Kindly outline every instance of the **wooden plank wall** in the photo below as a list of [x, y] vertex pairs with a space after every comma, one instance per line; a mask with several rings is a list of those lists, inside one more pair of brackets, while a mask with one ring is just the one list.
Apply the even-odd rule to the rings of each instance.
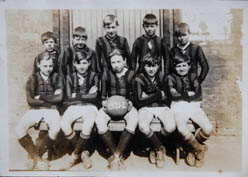
[[156, 32], [158, 36], [162, 36], [163, 32], [163, 10], [155, 9], [148, 9], [144, 10], [136, 9], [120, 9], [116, 10], [108, 9], [79, 9], [77, 10], [70, 10], [70, 18], [71, 22], [70, 25], [71, 31], [70, 35], [72, 35], [72, 29], [78, 26], [82, 26], [85, 27], [88, 33], [88, 39], [87, 43], [90, 48], [95, 49], [95, 42], [98, 36], [102, 36], [105, 34], [102, 23], [104, 17], [108, 14], [112, 14], [116, 15], [119, 22], [118, 33], [119, 35], [124, 36], [128, 39], [129, 45], [131, 50], [134, 41], [137, 37], [141, 36], [144, 32], [142, 26], [144, 16], [148, 13], [152, 13], [158, 17], [159, 25]]

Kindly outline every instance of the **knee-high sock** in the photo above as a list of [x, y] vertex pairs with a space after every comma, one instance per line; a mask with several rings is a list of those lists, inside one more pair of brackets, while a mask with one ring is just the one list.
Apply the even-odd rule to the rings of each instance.
[[103, 141], [104, 141], [105, 145], [109, 148], [112, 155], [116, 153], [116, 146], [111, 133], [112, 132], [108, 131], [107, 132], [101, 135], [100, 136]]
[[119, 142], [117, 147], [117, 151], [120, 157], [122, 156], [126, 148], [131, 140], [133, 136], [133, 134], [132, 134], [125, 129], [121, 134]]

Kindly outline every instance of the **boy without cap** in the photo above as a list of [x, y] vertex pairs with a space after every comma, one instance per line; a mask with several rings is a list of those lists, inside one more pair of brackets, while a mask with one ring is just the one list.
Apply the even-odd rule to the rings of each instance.
[[[67, 75], [66, 80], [66, 97], [64, 103], [67, 108], [63, 115], [60, 123], [62, 131], [64, 132], [66, 138], [75, 148], [74, 152], [71, 156], [69, 163], [63, 170], [66, 170], [74, 166], [78, 162], [82, 161], [84, 168], [88, 169], [92, 167], [92, 163], [89, 156], [89, 152], [86, 147], [91, 135], [91, 134], [98, 111], [97, 107], [99, 87], [99, 80], [98, 75], [94, 72], [90, 70], [91, 60], [90, 56], [86, 52], [80, 51], [75, 53], [75, 60], [72, 62], [76, 70], [72, 75]], [[82, 129], [79, 137], [76, 136], [76, 132], [72, 128], [72, 123], [81, 118], [83, 118]]]
[[144, 56], [148, 53], [150, 53], [152, 57], [156, 57], [163, 58], [164, 62], [163, 66], [161, 62], [160, 65], [160, 70], [163, 69], [165, 74], [169, 74], [169, 55], [168, 48], [164, 37], [164, 39], [156, 35], [156, 30], [158, 25], [158, 21], [157, 17], [153, 14], [146, 14], [143, 20], [143, 28], [145, 32], [145, 34], [144, 34], [135, 40], [132, 50], [131, 55], [131, 69], [136, 71], [141, 72], [141, 71], [143, 67], [143, 62]]
[[[165, 153], [165, 148], [157, 136], [153, 131], [150, 126], [150, 124], [154, 118], [158, 118], [161, 122], [163, 127], [161, 130], [162, 135], [168, 137], [176, 128], [176, 124], [173, 115], [173, 113], [168, 106], [169, 106], [169, 102], [167, 92], [165, 85], [165, 79], [164, 75], [159, 69], [161, 63], [159, 58], [152, 57], [149, 53], [143, 58], [143, 69], [139, 75], [135, 79], [134, 89], [135, 91], [134, 96], [135, 94], [135, 104], [138, 110], [139, 116], [139, 129], [146, 137], [151, 143], [154, 149], [150, 154], [150, 162], [155, 164], [158, 168], [164, 167], [165, 159], [166, 151]], [[153, 160], [155, 156], [155, 161]]]
[[[63, 83], [61, 78], [56, 72], [52, 72], [54, 67], [53, 57], [50, 56], [48, 52], [44, 52], [39, 55], [37, 59], [37, 66], [39, 69], [39, 71], [32, 75], [29, 79], [26, 86], [26, 91], [27, 101], [31, 108], [23, 116], [17, 125], [16, 130], [19, 142], [23, 148], [27, 151], [30, 158], [27, 164], [26, 164], [29, 170], [39, 169], [42, 170], [48, 170], [50, 166], [46, 163], [42, 157], [45, 152], [49, 149], [54, 148], [56, 138], [60, 130], [59, 121], [60, 121], [60, 117], [59, 113], [56, 108], [57, 104], [61, 102], [63, 98]], [[39, 128], [39, 124], [43, 121], [48, 125], [48, 133], [45, 133], [43, 137], [39, 139], [39, 142], [34, 145], [32, 138], [27, 131], [32, 127]]]
[[[58, 58], [60, 53], [56, 46], [57, 42], [57, 40], [56, 35], [52, 32], [49, 31], [44, 33], [41, 36], [41, 41], [43, 45], [45, 50], [44, 51], [49, 53], [49, 54], [52, 58], [53, 56], [54, 64], [53, 72], [58, 72]], [[39, 69], [37, 66], [37, 64], [38, 56], [37, 56], [34, 61], [34, 64], [33, 73], [35, 73], [40, 70]]]
[[[173, 47], [170, 52], [170, 57], [172, 60], [170, 63], [171, 65], [171, 71], [173, 71], [174, 65], [173, 67], [173, 57], [178, 54], [188, 55], [190, 58], [191, 67], [189, 72], [192, 73], [196, 74], [198, 80], [200, 84], [204, 81], [207, 75], [209, 70], [209, 66], [205, 55], [201, 47], [201, 46], [198, 45], [191, 42], [190, 41], [189, 36], [190, 38], [190, 29], [188, 24], [186, 23], [181, 23], [176, 26], [176, 28], [174, 34], [178, 42], [177, 42], [176, 46]], [[198, 75], [198, 68], [200, 65], [200, 72]]]
[[[182, 136], [184, 140], [190, 147], [190, 151], [186, 157], [186, 161], [189, 165], [199, 167], [203, 164], [204, 156], [208, 146], [203, 143], [208, 140], [212, 131], [212, 126], [207, 117], [207, 116], [201, 107], [202, 94], [201, 91], [201, 84], [198, 79], [197, 74], [189, 72], [191, 67], [191, 61], [190, 56], [179, 53], [173, 57], [174, 72], [167, 77], [167, 82], [169, 91], [172, 101], [171, 105], [171, 109], [174, 113], [174, 116], [176, 123], [178, 131]], [[191, 132], [187, 125], [189, 118], [200, 127], [196, 132], [195, 135]]]
[[129, 68], [130, 64], [130, 51], [127, 39], [124, 37], [118, 35], [117, 33], [117, 29], [119, 25], [118, 21], [116, 16], [109, 14], [104, 17], [103, 22], [103, 27], [106, 33], [105, 36], [99, 37], [96, 41], [96, 47], [95, 49], [99, 65], [101, 68], [101, 73], [102, 73], [106, 70], [107, 70], [111, 69], [111, 65], [109, 59], [109, 54], [115, 49], [121, 49], [126, 57], [126, 64]]
[[96, 62], [96, 57], [95, 52], [86, 45], [87, 39], [88, 38], [86, 30], [84, 27], [78, 26], [80, 27], [76, 27], [73, 31], [72, 47], [67, 47], [63, 52], [60, 57], [59, 62], [59, 72], [65, 83], [66, 78], [68, 74], [71, 75], [74, 71], [75, 73], [75, 68], [73, 64], [74, 62], [76, 52], [82, 51], [83, 52], [87, 53], [87, 54], [91, 59], [91, 70], [97, 73], [98, 71], [99, 73], [99, 67]]
[[[109, 148], [111, 155], [108, 160], [110, 169], [114, 170], [118, 170], [123, 167], [124, 163], [123, 162], [123, 155], [134, 134], [135, 134], [135, 130], [138, 124], [138, 113], [135, 107], [132, 106], [132, 86], [131, 86], [134, 76], [134, 71], [131, 70], [125, 67], [126, 59], [124, 54], [119, 50], [115, 49], [110, 53], [109, 58], [112, 69], [105, 71], [102, 77], [102, 108], [100, 109], [96, 118], [96, 124], [98, 131], [98, 133], [103, 141], [104, 141], [105, 145]], [[107, 99], [113, 95], [117, 95], [122, 96], [128, 100], [128, 111], [125, 115], [117, 117], [110, 116], [105, 108]], [[121, 134], [119, 142], [117, 148], [111, 133], [108, 128], [108, 122], [111, 120], [122, 120], [123, 118], [126, 122], [126, 126], [124, 130]]]

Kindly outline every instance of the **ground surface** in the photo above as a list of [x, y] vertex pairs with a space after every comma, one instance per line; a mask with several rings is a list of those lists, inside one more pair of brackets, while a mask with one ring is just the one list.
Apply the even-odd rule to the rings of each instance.
[[[147, 158], [136, 155], [132, 152], [125, 162], [126, 169], [123, 171], [130, 172], [139, 172], [137, 171], [146, 172], [165, 172], [176, 171], [181, 172], [186, 171], [203, 172], [201, 171], [214, 172], [237, 172], [241, 170], [241, 145], [240, 141], [237, 137], [223, 136], [212, 136], [208, 142], [208, 151], [206, 155], [205, 162], [204, 166], [200, 168], [190, 167], [186, 165], [182, 158], [177, 166], [171, 157], [167, 157], [165, 168], [159, 169], [149, 163]], [[11, 137], [9, 143], [9, 151], [10, 149], [9, 158], [9, 171], [21, 171], [25, 170], [24, 164], [27, 158], [27, 155], [23, 149], [18, 143], [15, 137]], [[98, 172], [103, 173], [111, 171], [107, 167], [107, 161], [100, 155], [98, 151], [94, 151], [91, 157], [93, 162], [93, 166], [91, 169], [87, 170], [84, 169], [81, 163], [75, 166], [68, 171], [72, 172], [74, 171], [77, 172], [81, 171], [84, 172]], [[62, 165], [68, 161], [70, 155], [66, 154], [64, 156], [56, 160], [50, 162], [51, 167], [51, 171], [58, 170]]]

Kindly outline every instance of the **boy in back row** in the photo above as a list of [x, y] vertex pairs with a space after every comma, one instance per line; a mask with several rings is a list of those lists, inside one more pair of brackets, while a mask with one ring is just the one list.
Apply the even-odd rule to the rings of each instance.
[[156, 35], [156, 31], [158, 24], [158, 20], [156, 16], [152, 14], [146, 14], [143, 20], [143, 28], [145, 32], [145, 34], [136, 39], [133, 45], [131, 56], [131, 63], [130, 68], [135, 71], [139, 71], [137, 72], [140, 73], [143, 67], [143, 61], [144, 57], [148, 52], [153, 57], [161, 58], [162, 59], [163, 57], [164, 65], [162, 65], [162, 60], [160, 60], [160, 70], [164, 69], [164, 73], [167, 74], [169, 73], [170, 62], [169, 59], [169, 53], [167, 44], [165, 38], [162, 39], [162, 38]]
[[126, 38], [121, 36], [117, 35], [117, 29], [119, 25], [117, 18], [113, 15], [106, 15], [104, 19], [103, 20], [103, 27], [107, 35], [97, 38], [96, 42], [96, 46], [95, 49], [97, 58], [97, 62], [100, 67], [100, 73], [104, 73], [104, 71], [111, 69], [111, 63], [110, 65], [109, 55], [114, 49], [118, 49], [122, 51], [126, 59], [126, 64], [129, 68], [130, 66], [130, 51], [128, 43]]

